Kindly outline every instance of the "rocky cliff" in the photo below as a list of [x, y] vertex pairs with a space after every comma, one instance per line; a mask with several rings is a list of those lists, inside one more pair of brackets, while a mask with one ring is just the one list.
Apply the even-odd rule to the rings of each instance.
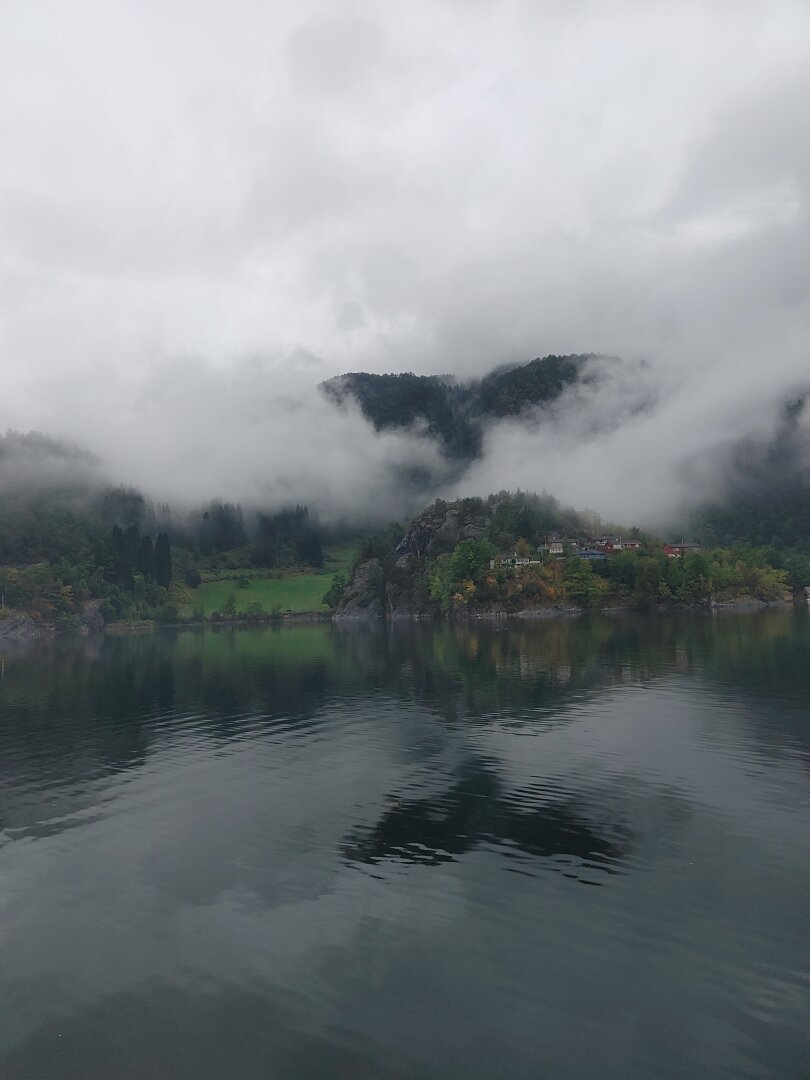
[[400, 542], [382, 559], [367, 560], [357, 567], [335, 615], [337, 620], [384, 617], [391, 619], [431, 618], [438, 614], [438, 604], [430, 598], [427, 571], [430, 562], [440, 555], [452, 551], [461, 540], [486, 536], [491, 514], [478, 499], [449, 504], [439, 501], [425, 510], [410, 524]]
[[358, 619], [380, 619], [384, 613], [383, 567], [379, 559], [374, 558], [360, 563], [355, 569], [347, 588], [333, 617], [340, 622]]
[[485, 536], [488, 528], [488, 515], [472, 501], [469, 507], [437, 503], [427, 509], [412, 523], [396, 548], [386, 577], [385, 588], [385, 605], [387, 617], [392, 619], [436, 616], [438, 610], [437, 605], [430, 597], [427, 571], [429, 562], [442, 554], [452, 551], [459, 542], [465, 539]]

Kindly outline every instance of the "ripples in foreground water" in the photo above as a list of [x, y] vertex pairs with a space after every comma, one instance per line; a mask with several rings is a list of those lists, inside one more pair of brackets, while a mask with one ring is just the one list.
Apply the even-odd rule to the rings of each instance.
[[809, 1077], [810, 1071], [810, 631], [806, 612], [648, 620], [620, 617], [516, 627], [289, 628], [196, 632], [70, 642], [0, 656], [0, 1017], [0, 1075], [94, 1080], [240, 1078], [640, 1078]]

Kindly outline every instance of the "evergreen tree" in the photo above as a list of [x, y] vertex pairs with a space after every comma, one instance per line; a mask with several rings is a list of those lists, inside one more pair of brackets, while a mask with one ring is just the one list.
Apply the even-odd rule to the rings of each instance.
[[155, 567], [155, 559], [154, 546], [151, 537], [147, 536], [143, 536], [140, 540], [138, 554], [138, 570], [143, 576], [145, 580], [150, 581], [154, 577]]
[[109, 555], [109, 576], [117, 584], [127, 587], [131, 586], [132, 576], [132, 566], [128, 556], [127, 544], [124, 533], [120, 526], [116, 524], [111, 531], [108, 545]]
[[154, 575], [156, 583], [168, 589], [171, 582], [172, 572], [171, 553], [168, 535], [164, 532], [160, 532], [157, 538], [154, 551]]
[[127, 526], [124, 532], [124, 542], [125, 556], [129, 573], [131, 574], [134, 570], [139, 570], [141, 537], [138, 525], [133, 523]]

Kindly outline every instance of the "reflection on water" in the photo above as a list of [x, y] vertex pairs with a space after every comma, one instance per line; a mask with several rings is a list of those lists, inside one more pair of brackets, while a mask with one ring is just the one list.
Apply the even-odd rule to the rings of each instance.
[[805, 1077], [810, 1063], [810, 931], [806, 917], [810, 883], [810, 630], [806, 612], [786, 609], [747, 615], [603, 618], [476, 626], [296, 627], [173, 633], [45, 643], [0, 652], [0, 873], [0, 1012], [0, 1074], [18, 1077], [495, 1077]]
[[347, 859], [372, 863], [387, 857], [417, 863], [434, 864], [455, 859], [485, 841], [511, 844], [521, 851], [536, 857], [569, 856], [582, 861], [588, 869], [604, 868], [618, 861], [622, 853], [620, 845], [598, 834], [580, 814], [575, 799], [536, 806], [532, 791], [516, 791], [507, 795], [497, 773], [481, 761], [473, 759], [466, 762], [447, 790], [440, 797], [394, 800], [371, 829], [360, 830], [346, 841], [342, 850]]

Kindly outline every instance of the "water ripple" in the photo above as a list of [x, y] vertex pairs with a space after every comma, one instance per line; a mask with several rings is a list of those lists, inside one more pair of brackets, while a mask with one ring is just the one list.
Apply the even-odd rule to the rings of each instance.
[[776, 615], [769, 621], [615, 619], [535, 628], [409, 628], [353, 634], [326, 627], [110, 640], [92, 657], [67, 644], [6, 660], [0, 732], [0, 943], [1, 1073], [16, 1077], [320, 1077], [611, 1078], [800, 1077], [810, 1057], [810, 933], [806, 916], [810, 882], [810, 717], [807, 706], [807, 625]]

